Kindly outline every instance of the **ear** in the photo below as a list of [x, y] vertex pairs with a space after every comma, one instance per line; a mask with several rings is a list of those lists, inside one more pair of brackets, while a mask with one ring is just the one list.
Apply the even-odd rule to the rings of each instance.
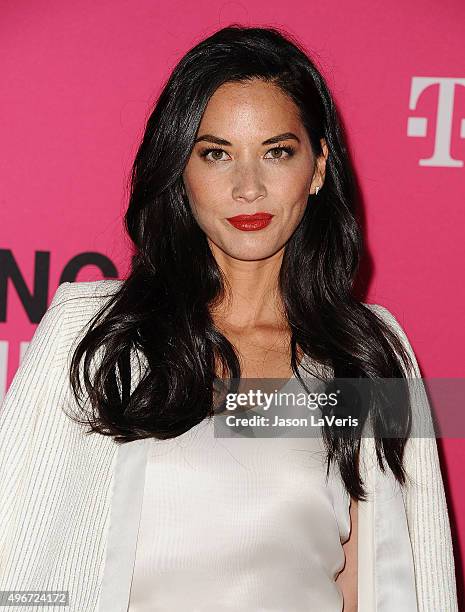
[[181, 176], [180, 183], [180, 190], [183, 197], [187, 197], [187, 194], [184, 183], [183, 179]]
[[316, 187], [322, 188], [324, 183], [326, 171], [326, 163], [329, 152], [325, 138], [321, 138], [320, 141], [323, 153], [317, 157], [316, 162], [316, 166], [309, 193], [314, 195]]

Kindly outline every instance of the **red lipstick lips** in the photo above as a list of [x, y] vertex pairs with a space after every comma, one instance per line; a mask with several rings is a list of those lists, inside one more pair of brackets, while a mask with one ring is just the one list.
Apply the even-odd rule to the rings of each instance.
[[250, 215], [243, 214], [228, 218], [227, 219], [233, 226], [242, 231], [254, 231], [262, 229], [267, 226], [270, 222], [274, 215], [264, 212], [257, 212], [257, 213]]

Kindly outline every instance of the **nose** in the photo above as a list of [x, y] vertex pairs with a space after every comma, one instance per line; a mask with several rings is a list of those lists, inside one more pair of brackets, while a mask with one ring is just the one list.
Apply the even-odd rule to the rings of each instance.
[[235, 200], [251, 203], [266, 196], [266, 189], [259, 169], [253, 164], [242, 164], [236, 171], [233, 180], [233, 188], [232, 195]]

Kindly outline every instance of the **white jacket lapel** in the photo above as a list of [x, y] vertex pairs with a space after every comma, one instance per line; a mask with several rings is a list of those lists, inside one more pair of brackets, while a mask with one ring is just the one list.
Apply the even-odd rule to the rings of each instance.
[[105, 558], [105, 563], [99, 601], [97, 607], [98, 612], [127, 612], [135, 560], [136, 548], [142, 505], [149, 438], [119, 445], [116, 455], [114, 485], [111, 497], [111, 508], [110, 521]]
[[358, 612], [417, 612], [418, 608], [415, 585], [415, 576], [412, 549], [408, 529], [407, 518], [400, 486], [386, 463], [386, 473], [382, 472], [377, 464], [373, 437], [362, 437], [361, 452], [361, 470], [368, 492], [368, 500], [358, 504]]

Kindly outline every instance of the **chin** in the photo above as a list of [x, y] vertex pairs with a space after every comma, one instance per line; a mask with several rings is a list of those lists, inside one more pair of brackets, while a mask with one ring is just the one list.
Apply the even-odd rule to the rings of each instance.
[[275, 249], [271, 248], [267, 249], [259, 248], [247, 248], [239, 249], [230, 249], [224, 252], [230, 257], [238, 260], [245, 261], [256, 261], [266, 259], [270, 257], [276, 253], [280, 249]]
[[258, 236], [238, 236], [233, 242], [230, 237], [222, 240], [213, 240], [209, 238], [210, 247], [214, 255], [216, 251], [219, 256], [223, 255], [236, 260], [245, 261], [256, 261], [266, 259], [276, 254], [286, 244], [275, 244], [268, 240], [268, 244], [264, 244], [263, 239], [258, 240]]

